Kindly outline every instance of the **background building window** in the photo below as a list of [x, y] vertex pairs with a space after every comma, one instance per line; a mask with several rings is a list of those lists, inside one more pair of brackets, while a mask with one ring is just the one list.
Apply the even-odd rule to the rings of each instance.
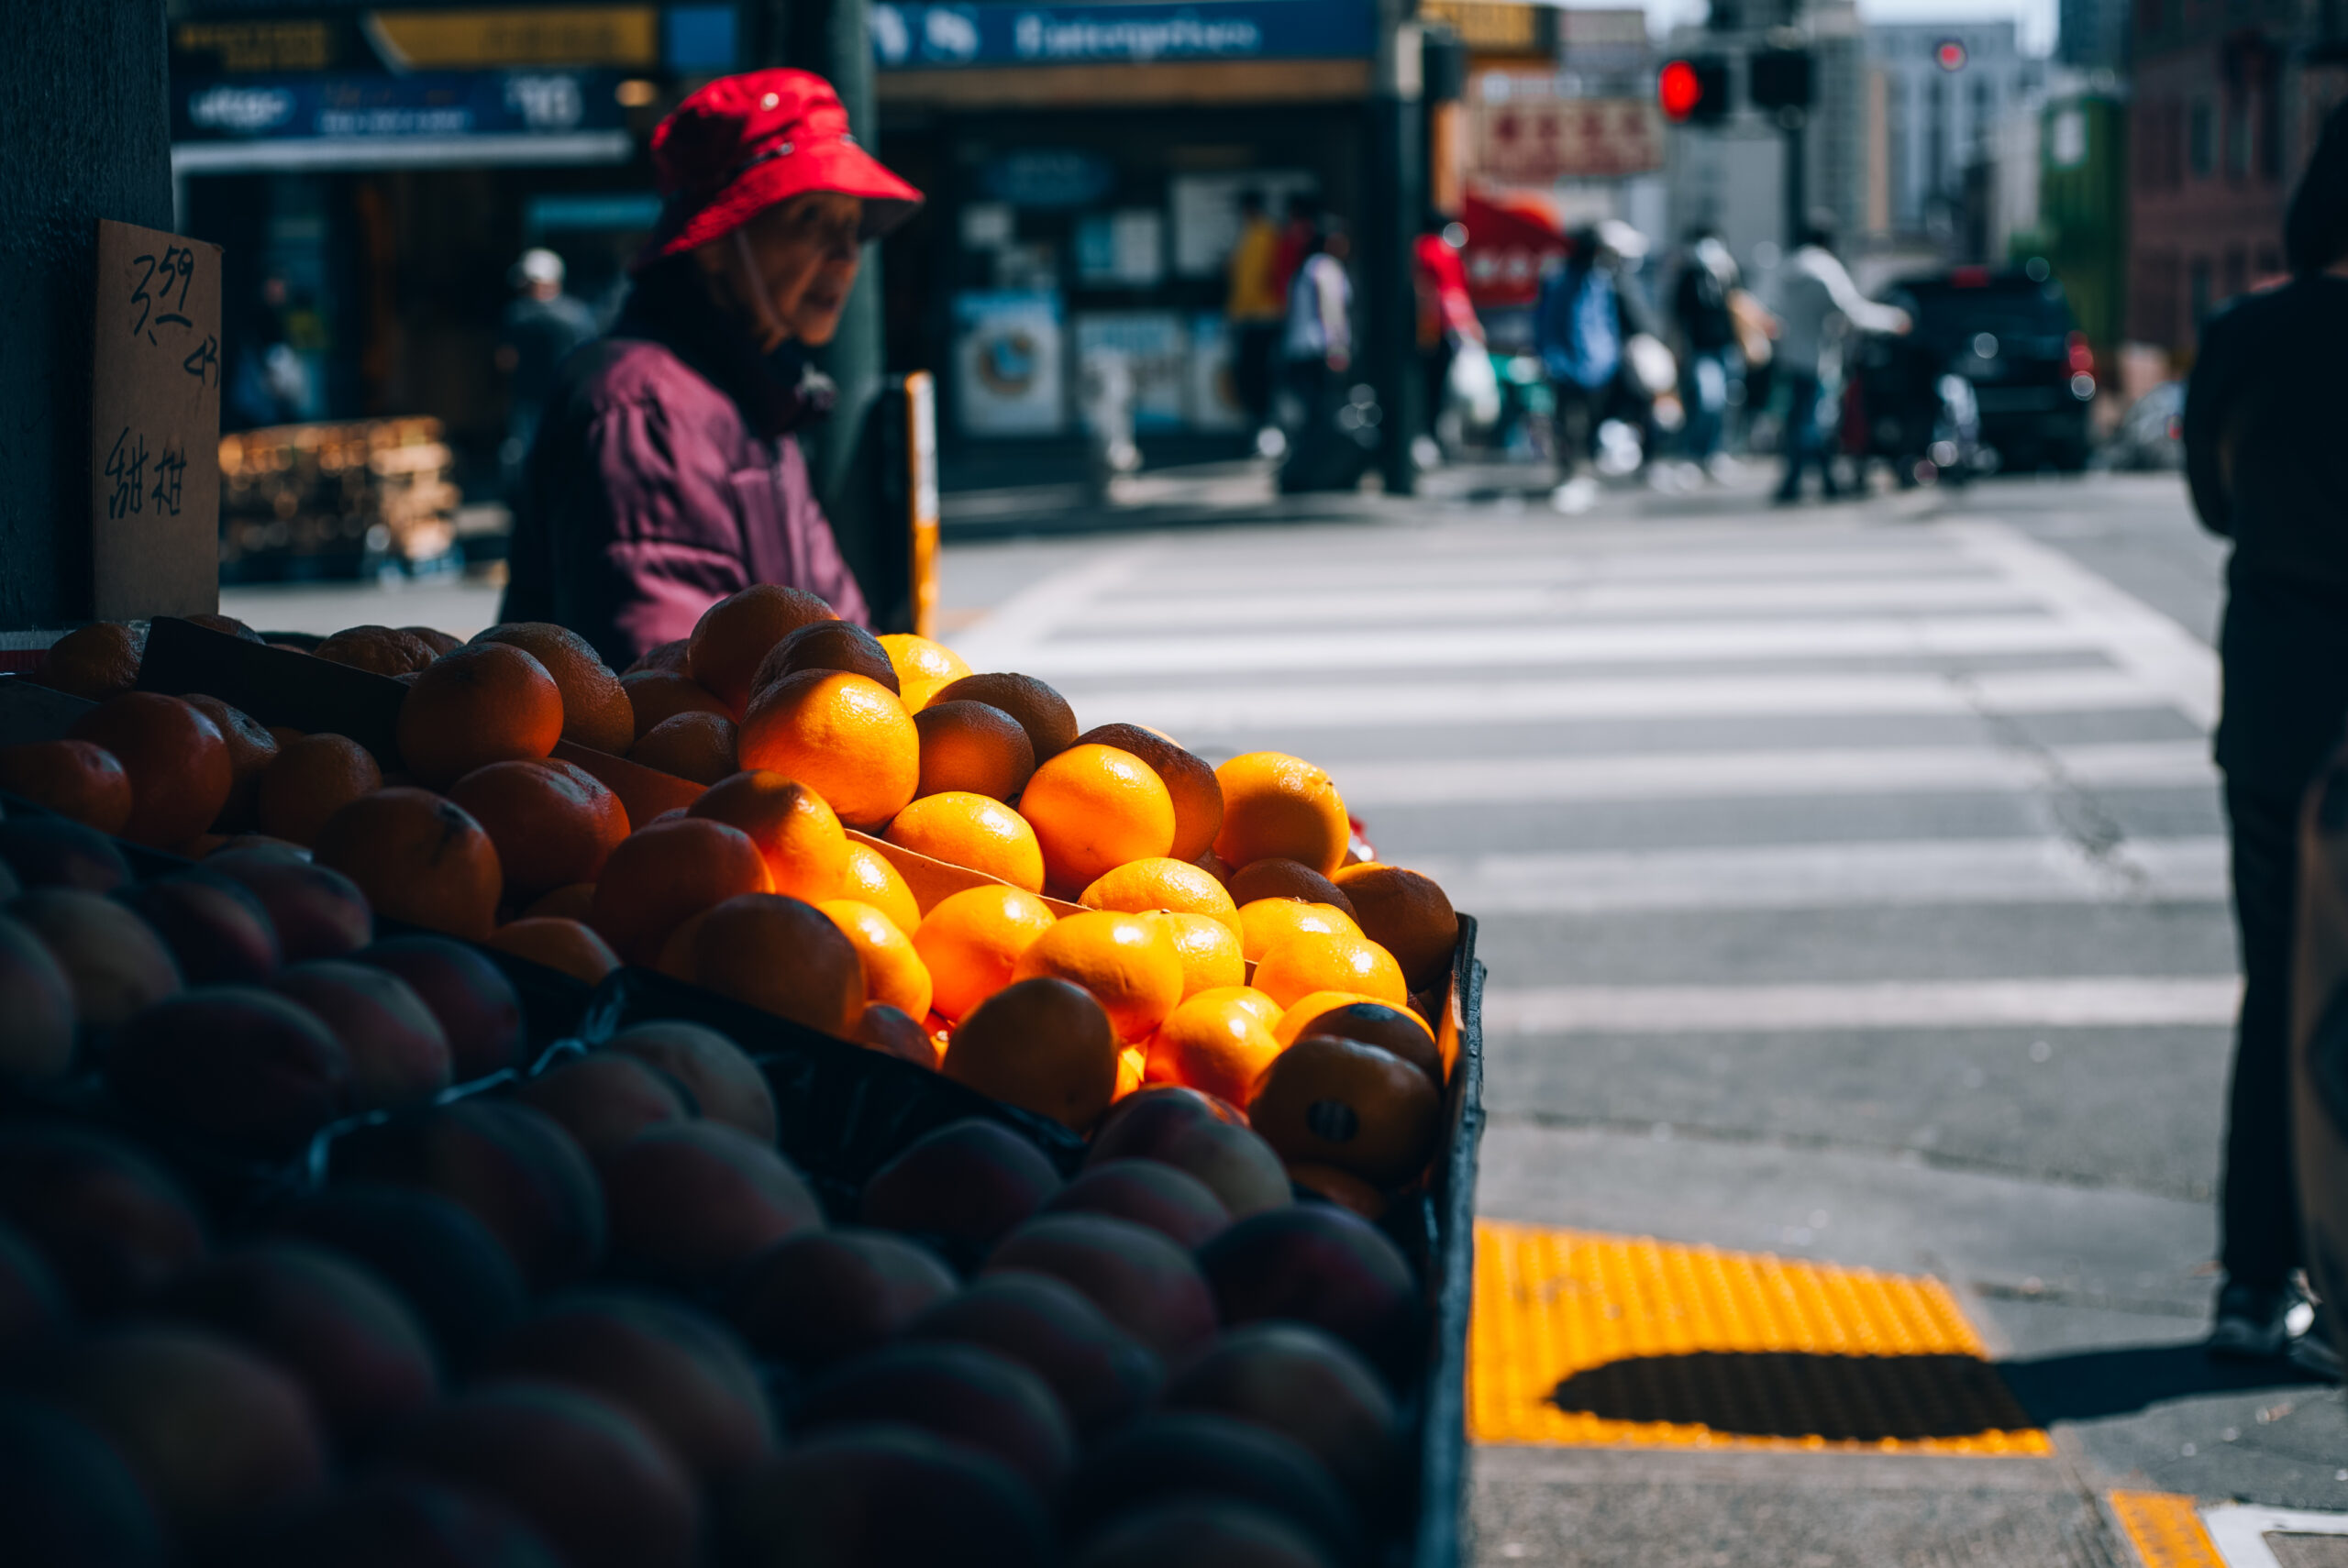
[[2196, 178], [2208, 178], [2214, 171], [2214, 114], [2212, 105], [2207, 98], [2195, 100], [2189, 107], [2187, 131], [2187, 161], [2191, 174]]
[[2190, 326], [2196, 334], [2210, 312], [2211, 301], [2212, 268], [2208, 257], [2196, 257], [2189, 261], [2187, 299]]
[[2250, 92], [2244, 92], [2230, 99], [2226, 139], [2225, 160], [2228, 176], [2237, 179], [2246, 178], [2251, 169], [2254, 124], [2254, 101]]

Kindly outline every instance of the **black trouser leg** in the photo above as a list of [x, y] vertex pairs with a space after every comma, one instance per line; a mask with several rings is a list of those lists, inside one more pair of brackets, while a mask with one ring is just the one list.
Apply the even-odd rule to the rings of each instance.
[[2232, 881], [2244, 987], [2232, 1069], [2221, 1198], [2221, 1262], [2230, 1279], [2264, 1287], [2278, 1286], [2303, 1261], [2290, 1133], [2288, 1035], [2298, 878], [2298, 801], [2227, 783], [2225, 797], [2231, 826]]

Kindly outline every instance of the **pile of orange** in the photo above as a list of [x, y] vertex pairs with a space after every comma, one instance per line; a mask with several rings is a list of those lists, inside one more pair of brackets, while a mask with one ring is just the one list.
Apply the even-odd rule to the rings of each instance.
[[[1213, 766], [1156, 731], [1121, 723], [1084, 730], [1059, 692], [1024, 674], [973, 672], [945, 646], [915, 635], [872, 636], [798, 590], [758, 586], [713, 605], [691, 635], [615, 673], [577, 635], [552, 624], [503, 624], [462, 645], [420, 628], [352, 627], [316, 651], [404, 680], [397, 775], [346, 737], [267, 730], [225, 704], [122, 690], [137, 678], [138, 649], [120, 629], [75, 634], [52, 659], [59, 681], [105, 698], [66, 741], [0, 751], [0, 782], [114, 833], [201, 852], [213, 834], [258, 832], [294, 842], [355, 879], [384, 914], [476, 939], [593, 980], [624, 962], [649, 966], [834, 1034], [938, 1066], [946, 1075], [1081, 1129], [1141, 1083], [1180, 1084], [1246, 1107], [1301, 1177], [1390, 1187], [1416, 1175], [1432, 1147], [1445, 1064], [1427, 1020], [1442, 1004], [1458, 927], [1443, 890], [1419, 873], [1358, 859], [1343, 799], [1328, 773], [1297, 756], [1258, 751]], [[564, 740], [709, 787], [689, 808], [638, 823], [596, 771], [552, 757]]]

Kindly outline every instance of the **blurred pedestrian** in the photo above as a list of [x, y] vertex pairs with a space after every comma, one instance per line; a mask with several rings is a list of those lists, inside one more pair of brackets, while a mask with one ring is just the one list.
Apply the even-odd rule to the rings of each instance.
[[1486, 346], [1483, 328], [1473, 305], [1461, 253], [1468, 238], [1465, 226], [1437, 212], [1428, 215], [1413, 243], [1413, 279], [1417, 307], [1416, 342], [1421, 359], [1429, 422], [1444, 445], [1456, 448], [1462, 443], [1467, 423], [1488, 425], [1498, 420], [1498, 385]]
[[1270, 279], [1273, 291], [1284, 301], [1288, 298], [1295, 274], [1308, 255], [1312, 253], [1324, 225], [1319, 201], [1308, 193], [1295, 193], [1290, 196], [1279, 232]]
[[1729, 462], [1721, 447], [1728, 404], [1733, 356], [1738, 345], [1737, 326], [1729, 302], [1740, 284], [1735, 261], [1713, 228], [1700, 225], [1689, 230], [1687, 249], [1672, 293], [1672, 315], [1682, 343], [1681, 392], [1687, 415], [1683, 439], [1685, 455], [1715, 479], [1725, 477]]
[[1804, 469], [1815, 463], [1825, 499], [1838, 497], [1829, 436], [1835, 410], [1839, 409], [1840, 352], [1845, 329], [1899, 334], [1910, 330], [1909, 316], [1900, 310], [1865, 299], [1835, 254], [1832, 220], [1815, 215], [1777, 278], [1777, 315], [1781, 329], [1774, 348], [1777, 374], [1788, 391], [1784, 435], [1785, 469], [1775, 499], [1783, 505], [1799, 502]]
[[564, 291], [566, 266], [559, 255], [541, 247], [526, 250], [513, 268], [512, 282], [520, 293], [507, 307], [494, 361], [508, 381], [508, 434], [500, 453], [508, 497], [518, 495], [526, 457], [537, 432], [557, 370], [568, 356], [597, 337], [597, 326], [590, 307]]
[[284, 277], [273, 271], [265, 277], [238, 325], [227, 392], [227, 424], [230, 428], [275, 426], [302, 420], [310, 416], [313, 382], [307, 363], [294, 345], [296, 330], [290, 288]]
[[1284, 315], [1284, 293], [1275, 275], [1281, 236], [1268, 216], [1261, 192], [1248, 190], [1239, 197], [1241, 230], [1227, 262], [1226, 317], [1233, 336], [1233, 369], [1235, 388], [1252, 433], [1260, 434], [1270, 422], [1274, 356], [1279, 344]]
[[1349, 236], [1340, 221], [1324, 215], [1317, 224], [1289, 287], [1283, 344], [1283, 376], [1287, 392], [1299, 408], [1279, 477], [1283, 491], [1345, 489], [1357, 482], [1366, 458], [1353, 429], [1340, 430], [1339, 418], [1348, 405], [1354, 354], [1353, 293], [1346, 264], [1350, 253]]
[[803, 70], [766, 70], [714, 80], [694, 92], [654, 131], [650, 152], [664, 206], [653, 236], [633, 262], [634, 285], [611, 335], [560, 365], [529, 462], [501, 619], [556, 621], [585, 635], [615, 668], [690, 632], [711, 602], [757, 582], [796, 586], [823, 596], [846, 621], [867, 621], [867, 604], [824, 515], [792, 432], [829, 414], [834, 389], [807, 364], [804, 351], [832, 339], [858, 274], [863, 247], [909, 218], [924, 198], [858, 145], [831, 84]]
[[[1645, 251], [1644, 237], [1627, 225], [1611, 221], [1580, 229], [1568, 237], [1568, 255], [1544, 276], [1534, 312], [1534, 339], [1553, 400], [1556, 457], [1560, 481], [1552, 493], [1552, 506], [1567, 513], [1584, 511], [1597, 500], [1597, 481], [1580, 469], [1591, 460], [1600, 425], [1632, 392], [1626, 370], [1625, 346], [1634, 336], [1653, 336], [1645, 306], [1626, 273]], [[1644, 406], [1635, 413], [1643, 424], [1648, 418]]]
[[[2336, 369], [2348, 353], [2348, 107], [2333, 111], [2287, 213], [2284, 237], [2292, 282], [2235, 300], [2204, 324], [2187, 392], [2183, 430], [2189, 492], [2204, 526], [2233, 541], [2220, 645], [2224, 701], [2215, 746], [2231, 831], [2232, 890], [2244, 986], [2236, 1035], [2220, 1208], [2222, 1269], [2209, 1350], [2228, 1356], [2270, 1356], [2284, 1351], [2303, 1251], [2292, 1154], [2289, 1046], [2298, 883], [2297, 823], [2303, 793], [2341, 739], [2348, 704], [2348, 496], [2338, 450], [2348, 395]], [[2294, 1360], [2337, 1375], [2338, 1357], [2313, 1336], [2290, 1347]]]

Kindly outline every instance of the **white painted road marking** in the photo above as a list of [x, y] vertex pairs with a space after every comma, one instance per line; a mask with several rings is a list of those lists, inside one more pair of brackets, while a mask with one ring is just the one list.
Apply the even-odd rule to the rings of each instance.
[[2234, 977], [2074, 977], [2053, 978], [1875, 982], [1757, 986], [1581, 987], [1488, 989], [1482, 1005], [1485, 1027], [1493, 1033], [1522, 1035], [1612, 1033], [1761, 1033], [1870, 1030], [2045, 1029], [2231, 1025], [2239, 1005], [2240, 985]]

